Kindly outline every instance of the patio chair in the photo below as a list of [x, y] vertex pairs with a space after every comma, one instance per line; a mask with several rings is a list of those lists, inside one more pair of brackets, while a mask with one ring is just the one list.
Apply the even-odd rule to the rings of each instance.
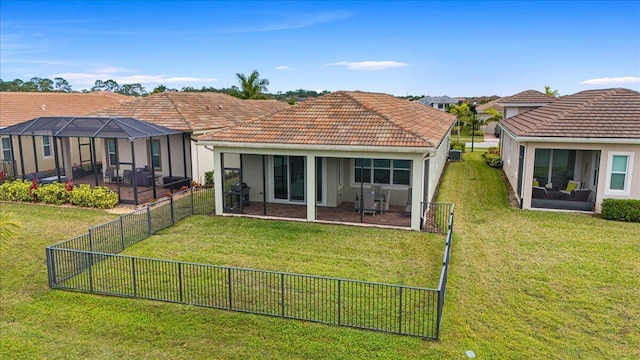
[[131, 170], [127, 169], [123, 171], [122, 182], [123, 185], [133, 185], [133, 180], [132, 175], [133, 177], [133, 173]]
[[381, 204], [381, 211], [382, 213], [386, 213], [389, 209], [390, 200], [391, 194], [391, 190], [388, 190], [386, 195], [384, 199]]
[[113, 167], [106, 167], [104, 173], [104, 181], [110, 183], [117, 182], [117, 179], [115, 175], [115, 168]]
[[581, 183], [577, 181], [570, 180], [564, 190], [560, 190], [560, 192], [566, 195], [571, 195], [571, 194], [574, 190], [582, 188], [581, 187]]
[[406, 216], [410, 216], [411, 214], [411, 204], [412, 192], [412, 188], [408, 188], [407, 197], [407, 198], [404, 209], [403, 215]]
[[363, 213], [367, 213], [375, 215], [380, 209], [380, 203], [375, 201], [375, 193], [373, 192], [366, 192], [363, 196]]
[[534, 186], [532, 189], [532, 198], [535, 199], [545, 199], [549, 197], [546, 188], [537, 186]]
[[565, 200], [572, 201], [578, 201], [585, 202], [589, 201], [589, 198], [591, 191], [590, 189], [575, 189], [569, 194], [564, 196]]

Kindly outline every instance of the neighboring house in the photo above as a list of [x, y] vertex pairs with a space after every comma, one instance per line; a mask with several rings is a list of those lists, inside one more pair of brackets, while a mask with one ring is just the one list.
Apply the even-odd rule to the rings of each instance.
[[[503, 107], [499, 104], [500, 98], [499, 98], [477, 106], [476, 111], [477, 109], [477, 115], [479, 120], [483, 123], [488, 119], [494, 116], [486, 110], [493, 109], [504, 116], [504, 112]], [[491, 122], [483, 126], [482, 130], [487, 134], [494, 134], [494, 130], [498, 122]]]
[[[510, 98], [503, 102], [506, 118], [498, 124], [502, 128], [501, 151], [506, 176], [524, 209], [537, 208], [592, 211], [600, 212], [603, 198], [640, 199], [640, 93], [629, 89], [617, 88], [615, 89], [589, 90], [558, 98], [552, 98], [545, 104], [546, 99], [534, 93], [530, 101]], [[509, 110], [514, 103], [519, 104], [516, 115]], [[530, 111], [522, 112], [523, 107], [528, 107]]]
[[115, 107], [93, 112], [95, 116], [130, 117], [190, 134], [191, 163], [192, 179], [203, 184], [205, 180], [205, 172], [213, 170], [213, 149], [198, 142], [197, 137], [208, 132], [256, 119], [260, 116], [291, 107], [287, 103], [274, 100], [244, 100], [226, 94], [209, 92], [165, 92], [149, 96]]
[[421, 204], [431, 201], [447, 160], [449, 148], [449, 133], [456, 119], [454, 115], [435, 110], [418, 103], [405, 100], [386, 94], [338, 91], [305, 102], [288, 109], [239, 125], [201, 136], [200, 141], [213, 147], [215, 158], [215, 170], [216, 214], [238, 212], [226, 199], [243, 182], [251, 189], [246, 203], [255, 202], [265, 204], [301, 205], [297, 208], [306, 209], [306, 221], [316, 221], [316, 208], [335, 208], [350, 202], [352, 211], [358, 194], [378, 186], [382, 194], [392, 192], [391, 205], [407, 205], [411, 228], [419, 230], [421, 221]]
[[434, 108], [442, 111], [446, 111], [447, 106], [453, 104], [457, 104], [458, 100], [454, 98], [447, 96], [438, 96], [436, 97], [426, 96], [419, 100], [417, 100], [421, 103]]
[[[90, 113], [103, 108], [115, 106], [132, 100], [135, 98], [109, 92], [73, 93], [43, 92], [0, 92], [0, 129], [40, 117], [61, 116], [73, 115], [78, 116]], [[22, 176], [22, 167], [16, 165], [23, 162], [25, 174], [51, 172], [55, 168], [54, 159], [54, 148], [58, 148], [60, 157], [64, 148], [69, 150], [68, 155], [72, 164], [76, 166], [89, 166], [91, 162], [91, 151], [88, 139], [73, 137], [66, 140], [66, 145], [54, 144], [51, 136], [41, 135], [21, 138], [23, 155], [15, 153], [17, 137], [2, 136], [0, 140], [0, 159], [14, 164], [15, 176]]]

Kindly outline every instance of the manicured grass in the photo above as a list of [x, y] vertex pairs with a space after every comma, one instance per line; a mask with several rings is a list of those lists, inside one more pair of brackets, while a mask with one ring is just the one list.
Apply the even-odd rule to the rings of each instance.
[[[464, 162], [450, 164], [441, 187], [439, 200], [456, 203], [455, 236], [441, 339], [434, 342], [403, 336], [159, 302], [91, 295], [47, 289], [44, 250], [46, 245], [86, 232], [87, 227], [105, 222], [115, 216], [98, 211], [0, 203], [23, 219], [24, 227], [16, 239], [2, 245], [0, 266], [0, 358], [106, 358], [236, 359], [257, 358], [297, 359], [303, 358], [360, 359], [463, 359], [467, 350], [473, 350], [479, 358], [576, 358], [589, 359], [612, 358], [640, 358], [640, 276], [640, 225], [607, 221], [588, 215], [510, 209], [498, 169], [486, 167], [478, 153], [463, 153]], [[284, 224], [282, 229], [273, 229], [285, 239], [267, 238], [255, 248], [237, 248], [245, 252], [238, 261], [268, 266], [268, 257], [276, 242], [293, 242], [293, 236]], [[232, 255], [218, 255], [235, 247], [218, 239], [218, 244], [202, 249], [235, 262]], [[310, 250], [306, 248], [294, 256], [292, 268], [303, 271], [307, 263], [296, 258]], [[260, 232], [249, 219], [242, 233]], [[158, 241], [170, 243], [171, 230], [159, 234]], [[363, 277], [374, 276], [376, 264], [371, 264]], [[177, 246], [170, 251], [176, 256], [187, 255]], [[135, 251], [146, 252], [157, 246], [143, 245]], [[304, 224], [312, 234], [318, 225]], [[385, 262], [394, 262], [394, 255], [385, 255]], [[335, 227], [337, 232], [356, 229]], [[336, 268], [345, 262], [338, 256]], [[193, 218], [193, 225], [205, 218]], [[359, 249], [374, 253], [380, 249]], [[374, 239], [378, 247], [385, 241]]]
[[175, 226], [161, 231], [150, 238], [127, 249], [123, 254], [136, 256], [175, 260], [188, 262], [287, 272], [434, 288], [438, 285], [444, 246], [444, 235], [439, 235], [407, 231], [280, 221], [240, 218], [193, 216], [180, 222]]

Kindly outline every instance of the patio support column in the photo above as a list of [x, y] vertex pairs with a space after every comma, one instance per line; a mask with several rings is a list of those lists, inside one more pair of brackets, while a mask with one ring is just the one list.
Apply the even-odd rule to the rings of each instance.
[[[14, 178], [17, 178], [17, 169], [16, 158], [16, 154], [14, 146], [13, 135], [9, 135], [9, 138], [11, 153], [12, 169]], [[20, 153], [21, 158], [22, 158], [22, 154]]]
[[61, 179], [59, 168], [60, 166], [59, 161], [59, 157], [58, 144], [57, 137], [53, 136], [55, 137], [52, 137], [53, 144], [54, 150], [53, 148], [54, 156], [54, 164], [57, 178], [59, 183]]
[[157, 194], [155, 168], [153, 165], [153, 161], [152, 146], [153, 137], [150, 136], [149, 138], [147, 158], [151, 161], [150, 167], [151, 173], [151, 179], [153, 191], [153, 199], [157, 199]]
[[263, 187], [262, 192], [263, 190], [263, 215], [267, 216], [267, 188], [266, 165], [265, 160], [266, 162], [266, 157], [263, 153], [262, 158], [262, 177]]
[[421, 156], [419, 157], [415, 157], [412, 161], [412, 174], [411, 185], [412, 189], [411, 208], [411, 229], [416, 230], [420, 230], [420, 222], [422, 214], [422, 208], [421, 203], [423, 198], [422, 193], [424, 187], [422, 181], [428, 181], [428, 179], [423, 179], [424, 169], [424, 163]]
[[316, 164], [315, 166], [316, 157], [312, 155], [306, 155], [306, 189], [307, 211], [307, 221], [311, 221], [311, 222], [316, 220]]
[[172, 164], [171, 156], [170, 137], [169, 135], [166, 136], [167, 144], [168, 164], [169, 175], [171, 187], [170, 186], [170, 191], [173, 192], [173, 182], [175, 181], [173, 177]]
[[[188, 174], [187, 169], [187, 156], [185, 148], [186, 146], [185, 139], [185, 135], [183, 132], [182, 137], [182, 150], [183, 158], [184, 172], [184, 176], [187, 177], [188, 177], [193, 179], [190, 180], [194, 181], [194, 179], [192, 177], [192, 174]], [[188, 187], [192, 187], [190, 183]]]
[[67, 179], [73, 179], [73, 169], [72, 167], [70, 138], [60, 138], [61, 146], [61, 152], [63, 163], [62, 161], [62, 166], [65, 173]]
[[214, 173], [214, 181], [215, 203], [215, 215], [223, 215], [223, 200], [224, 202], [223, 193], [223, 178], [224, 178], [222, 170], [222, 154], [217, 147], [214, 147], [214, 159], [213, 163]]
[[20, 158], [21, 172], [21, 177], [24, 178], [25, 174], [24, 156], [22, 144], [22, 137], [20, 134], [18, 137], [18, 142]]
[[131, 145], [131, 155], [132, 163], [131, 178], [130, 180], [133, 186], [134, 200], [135, 205], [139, 205], [138, 198], [138, 194], [136, 176], [136, 171], [135, 150], [135, 141], [130, 141]]
[[96, 186], [100, 185], [100, 175], [98, 171], [96, 152], [95, 138], [93, 137], [91, 138], [90, 139], [90, 151], [91, 165], [94, 175], [95, 180], [95, 184]]
[[38, 159], [37, 151], [36, 146], [36, 137], [34, 136], [32, 136], [32, 142], [34, 158], [35, 170], [35, 172], [39, 172]]

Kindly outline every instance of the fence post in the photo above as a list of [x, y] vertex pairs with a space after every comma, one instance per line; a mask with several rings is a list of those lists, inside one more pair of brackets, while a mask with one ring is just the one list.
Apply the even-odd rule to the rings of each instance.
[[341, 281], [342, 280], [338, 279], [338, 325], [341, 325], [341, 285]]
[[121, 239], [122, 251], [126, 250], [125, 249], [125, 232], [124, 225], [123, 216], [120, 216], [120, 223]]
[[403, 289], [401, 286], [399, 289], [399, 321], [398, 325], [399, 325], [398, 329], [398, 333], [401, 334], [402, 334], [402, 321], [403, 297]]
[[179, 262], [178, 265], [178, 271], [179, 289], [179, 297], [180, 303], [183, 303], [183, 298], [184, 300], [183, 293], [183, 289], [182, 270], [182, 263]]
[[195, 213], [195, 209], [194, 200], [195, 192], [193, 186], [191, 189], [191, 214], [194, 215]]
[[90, 292], [92, 292], [94, 291], [93, 280], [92, 267], [93, 269], [93, 252], [87, 252], [89, 253], [84, 252], [89, 256], [89, 278]]
[[170, 198], [170, 204], [171, 222], [173, 226], [175, 224], [174, 207], [174, 196], [176, 195], [172, 195]]
[[150, 206], [151, 205], [147, 204], [147, 214], [148, 232], [148, 236], [151, 236], [152, 232], [152, 223], [150, 210]]
[[56, 283], [55, 278], [55, 263], [53, 249], [47, 248], [46, 251], [46, 257], [48, 269], [49, 285], [49, 287], [53, 287]]
[[284, 274], [283, 272], [281, 275], [281, 317], [285, 318], [285, 288], [284, 283], [285, 279]]
[[137, 297], [137, 279], [136, 275], [135, 258], [133, 257], [131, 258], [132, 264], [131, 263], [132, 269], [132, 278], [133, 292], [133, 296], [136, 297]]
[[229, 301], [228, 299], [229, 305], [229, 309], [233, 309], [232, 302], [232, 284], [231, 279], [232, 281], [231, 272], [231, 268], [227, 268], [227, 272], [228, 290], [228, 295]]
[[89, 251], [92, 252], [93, 252], [93, 228], [89, 228]]

